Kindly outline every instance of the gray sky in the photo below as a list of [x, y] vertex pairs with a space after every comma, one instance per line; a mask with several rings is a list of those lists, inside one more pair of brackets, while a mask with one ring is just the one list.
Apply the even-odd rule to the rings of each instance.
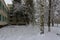
[[12, 0], [4, 0], [6, 4], [12, 4]]

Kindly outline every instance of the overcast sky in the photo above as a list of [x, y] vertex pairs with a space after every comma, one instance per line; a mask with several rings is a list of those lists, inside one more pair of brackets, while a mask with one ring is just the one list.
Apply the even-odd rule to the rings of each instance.
[[12, 0], [5, 0], [5, 3], [8, 4], [12, 4]]

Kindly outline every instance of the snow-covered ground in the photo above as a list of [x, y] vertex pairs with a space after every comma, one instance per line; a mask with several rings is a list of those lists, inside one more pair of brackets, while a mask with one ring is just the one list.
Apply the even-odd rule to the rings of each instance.
[[51, 32], [48, 32], [48, 27], [46, 25], [44, 30], [46, 31], [45, 32], [44, 34], [40, 34], [39, 26], [37, 25], [33, 25], [35, 26], [29, 25], [30, 26], [26, 25], [28, 26], [8, 26], [1, 29], [0, 30], [0, 40], [60, 40], [60, 35], [56, 35], [57, 33], [60, 34], [60, 27], [56, 27], [58, 25], [54, 25], [56, 26], [54, 27], [51, 27]]

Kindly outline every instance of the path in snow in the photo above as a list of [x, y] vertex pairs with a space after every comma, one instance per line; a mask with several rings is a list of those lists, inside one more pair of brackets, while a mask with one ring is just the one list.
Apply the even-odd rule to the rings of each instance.
[[[0, 40], [60, 40], [60, 36], [58, 36], [55, 34], [59, 31], [56, 29], [56, 27], [51, 28], [52, 31], [50, 32], [47, 31], [47, 27], [45, 27], [45, 34], [43, 34], [41, 35], [39, 30], [39, 26], [34, 26], [34, 27], [31, 25], [27, 26], [8, 26], [1, 29], [0, 30]], [[56, 31], [57, 31], [57, 32], [56, 33]]]

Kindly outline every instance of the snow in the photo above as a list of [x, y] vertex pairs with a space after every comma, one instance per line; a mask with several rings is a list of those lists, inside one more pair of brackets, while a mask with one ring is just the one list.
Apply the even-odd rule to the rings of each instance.
[[58, 27], [56, 27], [56, 23], [54, 27], [51, 27], [51, 32], [48, 32], [48, 27], [46, 25], [45, 27], [44, 31], [45, 30], [44, 34], [40, 34], [40, 30], [39, 27], [41, 26], [37, 25], [31, 26], [33, 25], [20, 26], [16, 25], [18, 26], [7, 26], [3, 28], [0, 29], [0, 40], [60, 40], [60, 36], [55, 34], [60, 33], [60, 28]]

